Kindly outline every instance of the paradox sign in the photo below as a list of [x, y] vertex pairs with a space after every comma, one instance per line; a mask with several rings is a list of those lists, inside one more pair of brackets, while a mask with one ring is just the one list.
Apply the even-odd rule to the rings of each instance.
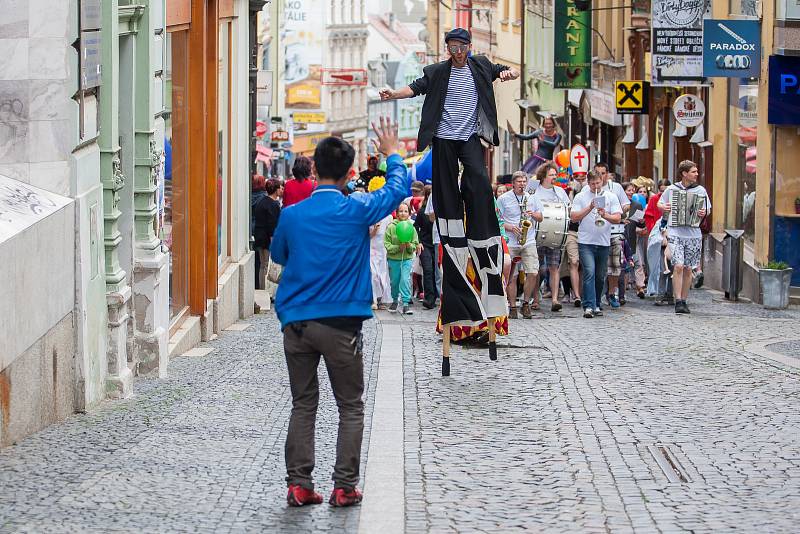
[[760, 75], [761, 42], [760, 29], [760, 22], [756, 20], [733, 20], [705, 19], [704, 23], [703, 38], [703, 76], [708, 77], [723, 77], [754, 78]]

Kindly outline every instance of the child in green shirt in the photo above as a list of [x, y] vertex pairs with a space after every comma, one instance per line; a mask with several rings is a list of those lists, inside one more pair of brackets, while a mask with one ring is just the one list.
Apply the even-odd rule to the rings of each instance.
[[397, 219], [390, 223], [384, 236], [384, 245], [387, 251], [387, 259], [390, 275], [392, 303], [389, 309], [391, 311], [397, 311], [399, 305], [398, 296], [402, 302], [402, 314], [413, 314], [409, 309], [411, 299], [411, 274], [414, 255], [419, 252], [420, 246], [417, 231], [411, 225], [413, 236], [410, 242], [401, 243], [397, 235], [398, 224], [405, 222], [410, 223], [410, 209], [407, 203], [401, 203], [396, 212]]

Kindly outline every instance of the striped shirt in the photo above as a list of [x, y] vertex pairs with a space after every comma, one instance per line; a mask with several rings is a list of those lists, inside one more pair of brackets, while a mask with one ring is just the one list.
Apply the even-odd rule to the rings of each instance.
[[478, 94], [469, 65], [463, 67], [459, 68], [452, 66], [441, 120], [436, 131], [436, 136], [440, 138], [466, 141], [477, 131], [478, 103]]

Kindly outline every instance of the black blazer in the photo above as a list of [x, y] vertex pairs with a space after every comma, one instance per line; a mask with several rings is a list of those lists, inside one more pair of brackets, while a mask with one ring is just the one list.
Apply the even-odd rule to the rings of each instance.
[[[431, 143], [442, 116], [451, 70], [451, 60], [446, 60], [423, 68], [423, 76], [408, 84], [415, 96], [426, 95], [423, 105], [417, 143], [417, 150], [422, 151]], [[499, 76], [501, 72], [510, 68], [506, 65], [494, 64], [485, 55], [474, 55], [466, 59], [475, 83], [479, 98], [478, 113], [478, 135], [495, 146], [499, 145], [496, 104], [493, 88], [493, 83]]]

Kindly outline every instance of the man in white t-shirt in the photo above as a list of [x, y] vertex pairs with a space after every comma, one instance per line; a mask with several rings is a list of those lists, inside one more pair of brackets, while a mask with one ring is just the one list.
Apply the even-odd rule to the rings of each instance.
[[[625, 224], [612, 224], [611, 229], [611, 239], [608, 263], [607, 280], [607, 297], [609, 304], [612, 308], [620, 308], [619, 293], [619, 280], [622, 270], [622, 255]], [[621, 184], [612, 180], [613, 174], [608, 172], [608, 164], [599, 161], [594, 168], [596, 173], [602, 179], [603, 189], [615, 195], [623, 212], [627, 212], [630, 202]]]
[[[692, 270], [700, 265], [702, 248], [702, 234], [699, 227], [673, 225], [670, 216], [667, 228], [667, 235], [673, 269], [673, 292], [675, 300], [675, 313], [684, 314], [690, 313], [686, 300], [691, 282]], [[673, 184], [666, 189], [659, 200], [658, 207], [664, 212], [668, 214], [671, 210], [672, 195], [679, 191], [688, 191], [693, 194], [704, 198], [703, 208], [698, 210], [697, 214], [701, 219], [709, 214], [711, 210], [711, 201], [705, 188], [697, 183], [699, 174], [697, 164], [688, 160], [683, 160], [678, 167], [678, 177], [680, 181]]]
[[603, 314], [600, 305], [607, 269], [608, 256], [611, 245], [611, 225], [620, 223], [622, 211], [616, 195], [602, 189], [602, 179], [598, 174], [591, 172], [588, 179], [588, 188], [584, 188], [573, 200], [570, 217], [573, 222], [579, 222], [578, 239], [580, 262], [583, 268], [583, 295], [584, 317], [589, 318]]
[[[569, 207], [570, 201], [566, 192], [563, 188], [554, 184], [557, 177], [557, 166], [551, 162], [547, 162], [537, 168], [536, 175], [539, 185], [533, 195], [538, 207], [543, 210], [543, 202], [564, 204]], [[538, 246], [537, 251], [540, 263], [540, 269], [546, 269], [549, 273], [549, 283], [551, 291], [551, 311], [556, 312], [561, 310], [562, 306], [559, 300], [560, 277], [559, 275], [562, 252], [561, 248], [553, 248]]]
[[[521, 258], [515, 265], [521, 265], [526, 275], [523, 290], [523, 303], [521, 309], [523, 317], [529, 319], [533, 317], [530, 307], [531, 294], [538, 288], [538, 278], [539, 262], [536, 245], [534, 230], [532, 226], [527, 233], [524, 245], [520, 245], [521, 230], [520, 225], [523, 216], [530, 220], [540, 222], [542, 218], [541, 210], [536, 203], [535, 198], [526, 191], [527, 181], [527, 174], [521, 171], [513, 173], [512, 182], [512, 189], [501, 195], [497, 200], [497, 204], [504, 222], [504, 227], [507, 233], [509, 253], [512, 259]], [[516, 300], [517, 294], [515, 270], [512, 266], [512, 272], [507, 283], [506, 291], [510, 308], [509, 313], [509, 318], [513, 319], [517, 318]]]

